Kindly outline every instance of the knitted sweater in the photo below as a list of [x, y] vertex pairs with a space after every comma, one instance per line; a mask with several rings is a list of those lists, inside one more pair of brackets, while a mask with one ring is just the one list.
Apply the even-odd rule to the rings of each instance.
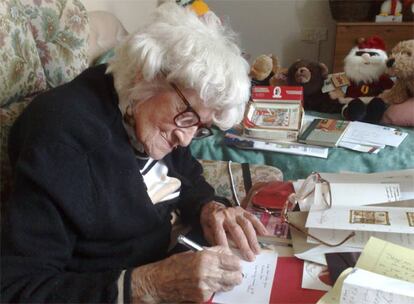
[[202, 169], [198, 162], [192, 157], [188, 148], [177, 148], [163, 159], [169, 170], [169, 175], [181, 181], [180, 197], [172, 202], [153, 204], [149, 198], [132, 148], [122, 122], [122, 117], [118, 107], [118, 100], [111, 75], [105, 75], [106, 66], [102, 65], [88, 69], [71, 82], [40, 95], [32, 102], [17, 120], [11, 131], [9, 146], [9, 155], [15, 170], [15, 189], [2, 214], [1, 256], [1, 302], [86, 302], [90, 303], [115, 302], [118, 296], [117, 283], [121, 273], [126, 270], [124, 278], [124, 301], [130, 301], [130, 272], [134, 267], [161, 259], [165, 257], [170, 237], [170, 211], [177, 207], [184, 222], [198, 221], [200, 208], [205, 203], [213, 199], [214, 191], [201, 176]]

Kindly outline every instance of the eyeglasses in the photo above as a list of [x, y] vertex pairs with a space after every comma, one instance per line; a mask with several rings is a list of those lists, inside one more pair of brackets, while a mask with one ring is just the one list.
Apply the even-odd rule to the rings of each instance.
[[296, 204], [304, 201], [312, 195], [315, 191], [316, 185], [319, 184], [321, 185], [321, 194], [323, 202], [328, 209], [332, 206], [332, 198], [330, 184], [328, 181], [321, 177], [319, 173], [313, 171], [305, 180], [301, 186], [296, 193], [291, 194], [288, 199], [291, 204]]
[[204, 138], [213, 134], [212, 130], [207, 126], [201, 123], [201, 119], [198, 113], [193, 109], [188, 101], [184, 95], [178, 87], [173, 83], [169, 83], [179, 96], [186, 106], [186, 109], [175, 115], [174, 120], [175, 125], [180, 128], [187, 128], [195, 126], [199, 126], [197, 130], [192, 139], [199, 139]]
[[321, 192], [322, 200], [326, 208], [331, 208], [332, 204], [332, 199], [330, 183], [326, 180], [321, 177], [319, 173], [314, 172], [305, 179], [302, 185], [297, 192], [291, 194], [286, 202], [281, 214], [282, 220], [290, 226], [309, 237], [314, 239], [324, 245], [331, 247], [336, 247], [341, 245], [354, 236], [355, 236], [355, 232], [351, 232], [345, 239], [340, 242], [336, 244], [332, 244], [328, 243], [309, 233], [305, 230], [290, 222], [288, 218], [288, 211], [293, 209], [296, 204], [304, 200], [310, 196], [315, 190], [317, 184], [321, 184], [321, 189], [327, 189], [327, 193]]

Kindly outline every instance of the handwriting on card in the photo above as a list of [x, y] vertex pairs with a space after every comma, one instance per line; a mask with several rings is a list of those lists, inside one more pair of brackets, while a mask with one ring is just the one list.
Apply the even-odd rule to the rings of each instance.
[[224, 292], [216, 293], [213, 299], [213, 303], [268, 303], [270, 299], [270, 295], [275, 274], [277, 261], [277, 253], [269, 250], [263, 250], [260, 254], [256, 256], [256, 260], [253, 262], [242, 261], [241, 263], [243, 270], [244, 277], [242, 283], [229, 292]]
[[414, 283], [414, 250], [400, 246], [375, 238], [371, 237], [357, 263], [356, 267], [362, 268], [373, 272], [409, 282]]

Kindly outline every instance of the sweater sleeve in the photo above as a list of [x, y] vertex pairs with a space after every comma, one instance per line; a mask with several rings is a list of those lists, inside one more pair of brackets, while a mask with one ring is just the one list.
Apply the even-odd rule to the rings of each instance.
[[192, 156], [189, 148], [180, 147], [174, 151], [171, 159], [173, 167], [177, 169], [182, 184], [179, 203], [178, 205], [183, 222], [190, 223], [199, 222], [199, 217], [202, 206], [215, 198], [214, 189], [210, 184], [206, 182], [202, 174], [203, 173], [203, 169], [200, 163]]
[[71, 258], [75, 249], [76, 240], [79, 233], [86, 235], [93, 233], [93, 221], [89, 204], [92, 195], [88, 191], [88, 169], [87, 158], [74, 150], [62, 145], [56, 145], [48, 147], [32, 148], [21, 151], [15, 169], [15, 190], [2, 215], [1, 248], [1, 302], [29, 302], [44, 303], [48, 302], [61, 303], [68, 302], [75, 303], [86, 302], [91, 303], [116, 302], [118, 295], [118, 282], [122, 269], [90, 273], [71, 271]]

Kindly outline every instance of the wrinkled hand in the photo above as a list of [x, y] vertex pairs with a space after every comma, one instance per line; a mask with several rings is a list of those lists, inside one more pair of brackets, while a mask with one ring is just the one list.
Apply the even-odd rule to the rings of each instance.
[[132, 271], [131, 280], [131, 287], [133, 303], [177, 302], [204, 302], [210, 299], [213, 293], [217, 291], [227, 291], [231, 289], [242, 282], [242, 275], [240, 263], [240, 259], [236, 256], [232, 254], [229, 248], [220, 246], [197, 252], [186, 252], [177, 254], [159, 262], [154, 263], [141, 266]]
[[216, 202], [212, 201], [204, 206], [201, 212], [200, 220], [204, 235], [208, 242], [213, 245], [221, 245], [228, 246], [228, 235], [231, 239], [240, 250], [244, 258], [249, 261], [253, 261], [255, 258], [255, 254], [260, 253], [260, 247], [257, 240], [257, 235], [266, 235], [267, 231], [261, 222], [257, 218], [257, 217], [240, 207], [226, 207]]

